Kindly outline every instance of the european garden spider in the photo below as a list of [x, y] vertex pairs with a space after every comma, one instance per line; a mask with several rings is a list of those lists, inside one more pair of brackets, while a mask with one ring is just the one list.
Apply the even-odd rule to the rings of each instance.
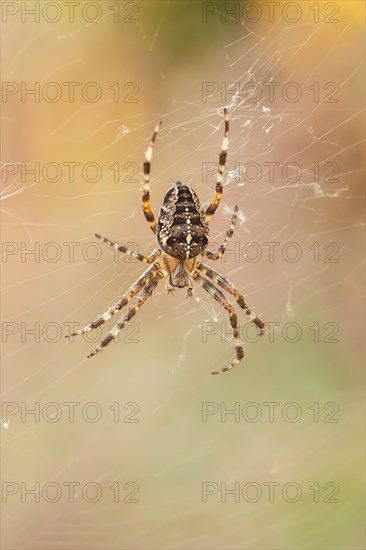
[[169, 277], [168, 289], [188, 287], [188, 296], [192, 295], [192, 281], [198, 283], [228, 312], [234, 336], [236, 356], [228, 366], [212, 372], [212, 374], [221, 374], [236, 366], [245, 356], [240, 340], [236, 314], [234, 309], [218, 286], [234, 297], [238, 304], [258, 328], [261, 336], [264, 332], [264, 324], [246, 304], [243, 295], [224, 277], [197, 259], [198, 254], [212, 260], [218, 260], [224, 254], [228, 241], [232, 236], [237, 219], [238, 207], [235, 207], [229, 228], [217, 254], [207, 250], [209, 231], [208, 222], [216, 211], [222, 195], [226, 164], [229, 129], [228, 111], [225, 107], [224, 136], [219, 161], [215, 197], [209, 206], [204, 211], [196, 194], [191, 187], [185, 185], [178, 181], [168, 190], [160, 210], [157, 225], [150, 204], [150, 171], [153, 148], [161, 123], [156, 125], [146, 152], [143, 167], [144, 182], [142, 199], [144, 215], [157, 239], [160, 247], [147, 256], [128, 249], [122, 245], [96, 233], [96, 237], [102, 240], [113, 248], [149, 265], [147, 269], [117, 302], [96, 319], [68, 337], [85, 333], [102, 325], [137, 296], [137, 301], [113, 327], [100, 343], [87, 357], [93, 357], [112, 341], [152, 294], [160, 279]]

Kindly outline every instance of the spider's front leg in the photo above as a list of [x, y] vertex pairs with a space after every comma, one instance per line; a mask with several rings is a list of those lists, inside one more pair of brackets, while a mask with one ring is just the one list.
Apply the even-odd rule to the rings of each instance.
[[228, 111], [224, 107], [224, 114], [225, 118], [224, 125], [224, 135], [222, 145], [222, 149], [219, 156], [219, 164], [217, 177], [216, 184], [216, 192], [215, 197], [211, 203], [206, 210], [206, 219], [209, 220], [214, 214], [220, 202], [223, 192], [223, 184], [225, 177], [226, 164], [228, 143], [229, 129]]
[[220, 290], [215, 287], [213, 283], [203, 277], [196, 271], [192, 275], [193, 279], [198, 283], [202, 285], [205, 290], [225, 309], [228, 311], [231, 325], [233, 330], [235, 345], [236, 356], [232, 362], [228, 366], [212, 372], [214, 375], [226, 372], [240, 363], [244, 356], [244, 352], [240, 341], [239, 330], [237, 320], [237, 316], [233, 308]]
[[149, 223], [150, 227], [154, 234], [156, 233], [156, 222], [150, 204], [150, 181], [151, 161], [154, 144], [160, 127], [162, 122], [160, 121], [155, 127], [154, 131], [151, 138], [150, 143], [147, 150], [145, 154], [145, 159], [143, 165], [143, 173], [144, 177], [143, 192], [142, 200], [143, 204], [143, 211], [146, 219]]
[[217, 260], [221, 258], [225, 252], [228, 243], [230, 239], [233, 235], [238, 216], [238, 207], [239, 206], [235, 205], [233, 214], [229, 228], [226, 233], [224, 240], [220, 246], [217, 253], [214, 253], [207, 250], [205, 252], [205, 256], [212, 260]]
[[111, 248], [115, 249], [132, 257], [144, 263], [148, 263], [149, 264], [154, 262], [159, 252], [159, 249], [155, 249], [148, 257], [129, 249], [124, 245], [122, 245], [117, 242], [111, 240], [98, 234], [95, 234], [96, 237], [100, 239], [107, 244], [111, 246]]

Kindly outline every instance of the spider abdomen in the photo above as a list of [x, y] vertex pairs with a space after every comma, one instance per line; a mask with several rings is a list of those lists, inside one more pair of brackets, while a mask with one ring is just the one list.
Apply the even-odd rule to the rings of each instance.
[[185, 260], [193, 258], [202, 253], [208, 245], [208, 225], [203, 209], [195, 192], [189, 187], [178, 182], [168, 190], [159, 213], [157, 235], [158, 241], [163, 251], [170, 256], [181, 260]]

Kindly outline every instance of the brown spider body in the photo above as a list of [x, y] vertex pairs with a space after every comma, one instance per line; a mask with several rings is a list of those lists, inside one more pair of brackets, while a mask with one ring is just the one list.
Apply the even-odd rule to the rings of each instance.
[[239, 363], [245, 357], [240, 338], [237, 315], [232, 305], [224, 294], [224, 291], [234, 298], [238, 305], [258, 328], [260, 334], [264, 334], [264, 324], [247, 305], [244, 297], [231, 282], [197, 258], [198, 254], [210, 260], [218, 260], [224, 255], [229, 240], [232, 236], [237, 219], [238, 207], [235, 206], [231, 222], [224, 239], [216, 253], [207, 250], [209, 231], [208, 222], [216, 211], [222, 197], [228, 144], [229, 124], [227, 109], [224, 109], [224, 134], [217, 175], [215, 196], [207, 208], [203, 209], [196, 193], [188, 186], [178, 182], [168, 190], [160, 210], [157, 224], [150, 203], [150, 176], [151, 160], [154, 143], [161, 123], [156, 125], [146, 152], [143, 166], [144, 182], [142, 200], [144, 214], [161, 247], [146, 256], [98, 234], [96, 236], [115, 249], [149, 265], [144, 272], [116, 302], [97, 318], [69, 336], [83, 334], [102, 325], [123, 308], [127, 306], [132, 299], [136, 298], [135, 305], [131, 305], [123, 316], [110, 330], [100, 343], [87, 357], [92, 357], [104, 349], [109, 343], [117, 338], [118, 334], [151, 296], [161, 279], [168, 277], [168, 289], [188, 287], [188, 295], [192, 295], [193, 282], [200, 286], [222, 307], [228, 312], [234, 338], [236, 355], [230, 364], [211, 373], [218, 374], [228, 371]]
[[163, 251], [168, 255], [182, 261], [189, 260], [203, 253], [207, 246], [208, 240], [209, 229], [205, 214], [197, 195], [190, 187], [178, 182], [168, 190], [159, 213], [157, 232], [157, 239]]

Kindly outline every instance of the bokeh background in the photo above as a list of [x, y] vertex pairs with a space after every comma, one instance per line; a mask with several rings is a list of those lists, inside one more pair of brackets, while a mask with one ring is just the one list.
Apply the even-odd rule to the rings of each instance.
[[[224, 548], [364, 548], [364, 399], [363, 350], [364, 328], [364, 173], [364, 3], [358, 1], [279, 3], [251, 2], [82, 2], [75, 6], [73, 18], [65, 2], [2, 2], [2, 78], [4, 82], [2, 110], [2, 321], [2, 413], [3, 548], [193, 549]], [[246, 353], [243, 363], [225, 376], [213, 377], [210, 372], [227, 364], [235, 353], [226, 313], [199, 287], [190, 301], [183, 290], [168, 296], [164, 281], [114, 345], [90, 361], [85, 358], [102, 334], [66, 341], [70, 322], [82, 325], [100, 314], [142, 273], [143, 265], [118, 256], [95, 241], [95, 231], [148, 253], [156, 243], [141, 211], [141, 165], [150, 134], [158, 118], [163, 120], [152, 163], [152, 203], [156, 213], [169, 186], [178, 179], [191, 184], [206, 205], [215, 191], [211, 164], [217, 162], [222, 140], [222, 109], [226, 105], [231, 113], [228, 171], [222, 203], [211, 223], [211, 241], [220, 243], [236, 203], [241, 213], [228, 256], [214, 266], [238, 286], [269, 327], [264, 337], [255, 343], [244, 315], [239, 314]], [[96, 83], [101, 95], [94, 99], [91, 83]], [[74, 499], [69, 498], [70, 483], [76, 483]], [[273, 259], [265, 243], [275, 243]], [[23, 93], [38, 86], [39, 96]], [[26, 172], [39, 162], [39, 173]], [[213, 93], [202, 95], [207, 82]], [[259, 97], [249, 94], [251, 84]], [[73, 82], [75, 97], [68, 95]]]

